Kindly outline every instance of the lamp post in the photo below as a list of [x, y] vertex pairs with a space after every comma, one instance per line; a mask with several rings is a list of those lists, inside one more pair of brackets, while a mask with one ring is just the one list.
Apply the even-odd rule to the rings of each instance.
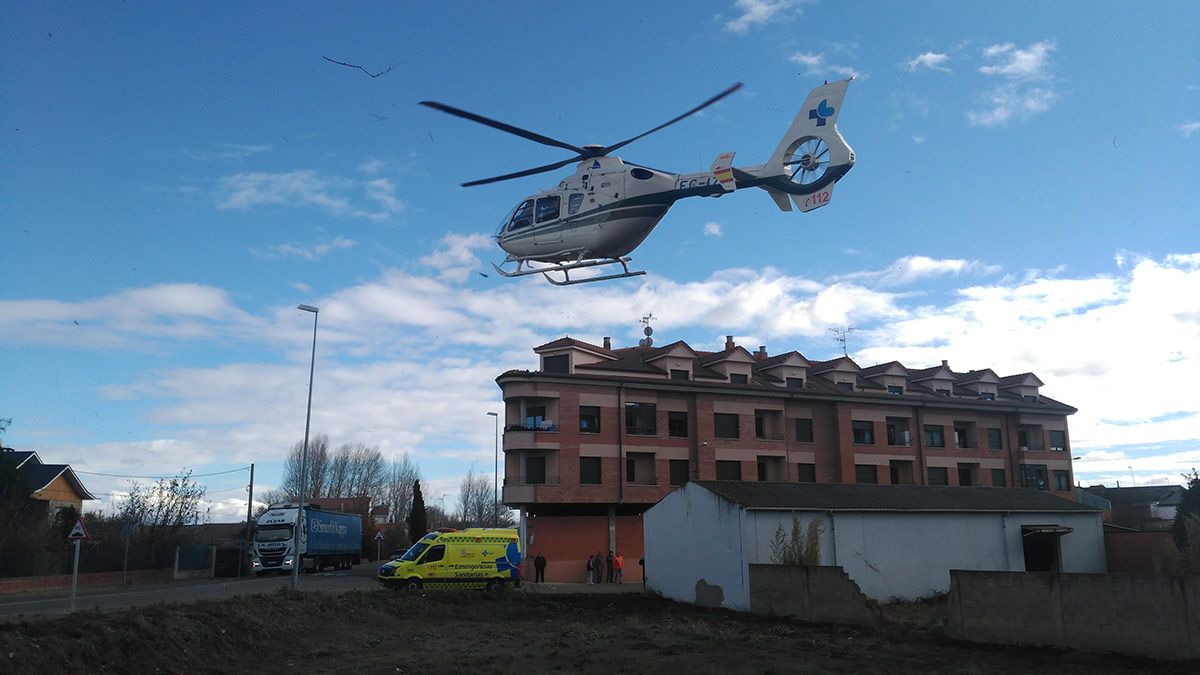
[[301, 563], [301, 556], [299, 548], [300, 536], [300, 530], [303, 525], [305, 490], [307, 479], [307, 468], [306, 463], [310, 429], [313, 376], [315, 369], [315, 351], [319, 310], [317, 307], [301, 304], [297, 308], [303, 311], [312, 313], [314, 318], [314, 324], [308, 395], [304, 441], [301, 456], [297, 517], [293, 532], [292, 550], [293, 554], [293, 566], [291, 587], [293, 591], [298, 590], [298, 582]]
[[487, 412], [486, 414], [493, 417], [495, 421], [494, 448], [494, 496], [492, 509], [493, 511], [493, 527], [498, 527], [498, 510], [499, 506], [498, 493], [498, 412]]

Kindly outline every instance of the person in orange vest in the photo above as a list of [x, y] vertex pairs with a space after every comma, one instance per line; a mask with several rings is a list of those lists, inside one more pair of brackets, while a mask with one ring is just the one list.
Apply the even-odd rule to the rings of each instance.
[[613, 559], [613, 565], [615, 572], [615, 581], [618, 585], [623, 583], [623, 574], [624, 560], [620, 551], [617, 551], [615, 556]]

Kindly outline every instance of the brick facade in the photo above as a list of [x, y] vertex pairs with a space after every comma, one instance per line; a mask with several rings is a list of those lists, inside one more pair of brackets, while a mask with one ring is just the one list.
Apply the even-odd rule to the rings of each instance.
[[[1040, 380], [1030, 374], [1000, 378], [989, 370], [955, 374], [947, 365], [915, 371], [894, 363], [863, 369], [848, 358], [812, 362], [794, 352], [768, 358], [763, 347], [754, 355], [728, 341], [722, 353], [695, 352], [683, 342], [667, 346], [614, 349], [565, 338], [534, 349], [544, 359], [555, 358], [554, 368], [535, 371], [509, 371], [496, 378], [505, 399], [503, 502], [522, 511], [534, 540], [529, 555], [542, 551], [548, 560], [548, 580], [582, 581], [586, 553], [620, 547], [625, 556], [627, 579], [641, 578], [637, 563], [642, 553], [640, 514], [686, 480], [812, 480], [823, 483], [994, 485], [1038, 487], [1072, 499], [1073, 481], [1066, 417], [1076, 410], [1039, 394]], [[991, 447], [988, 440], [999, 438], [1001, 447]]]

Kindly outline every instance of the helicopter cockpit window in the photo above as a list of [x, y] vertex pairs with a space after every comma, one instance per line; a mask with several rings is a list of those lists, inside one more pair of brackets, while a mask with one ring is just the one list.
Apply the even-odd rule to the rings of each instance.
[[515, 210], [508, 226], [508, 231], [513, 231], [530, 226], [533, 221], [533, 200], [526, 200], [519, 205]]
[[577, 193], [569, 195], [568, 206], [568, 215], [573, 215], [578, 212], [582, 204], [584, 195], [581, 193]]
[[560, 204], [560, 196], [554, 195], [537, 199], [536, 210], [536, 222], [541, 223], [559, 218]]

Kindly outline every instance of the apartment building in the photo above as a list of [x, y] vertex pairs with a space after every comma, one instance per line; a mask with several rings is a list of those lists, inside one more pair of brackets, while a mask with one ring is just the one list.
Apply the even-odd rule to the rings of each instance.
[[698, 351], [681, 341], [663, 346], [612, 347], [608, 337], [601, 346], [566, 337], [535, 347], [541, 363], [537, 371], [507, 371], [497, 378], [505, 403], [503, 502], [521, 511], [532, 555], [541, 551], [550, 562], [546, 573], [549, 580], [582, 581], [587, 556], [619, 549], [626, 561], [625, 579], [641, 579], [637, 562], [642, 554], [642, 513], [676, 488], [692, 480], [782, 481], [816, 483], [1026, 487], [1074, 498], [1067, 416], [1077, 410], [1041, 394], [1042, 381], [1031, 373], [1001, 376], [989, 369], [954, 372], [947, 363], [915, 370], [895, 361], [863, 368], [847, 357], [815, 362], [794, 351], [769, 356], [764, 346], [751, 353], [728, 337], [722, 352]]

